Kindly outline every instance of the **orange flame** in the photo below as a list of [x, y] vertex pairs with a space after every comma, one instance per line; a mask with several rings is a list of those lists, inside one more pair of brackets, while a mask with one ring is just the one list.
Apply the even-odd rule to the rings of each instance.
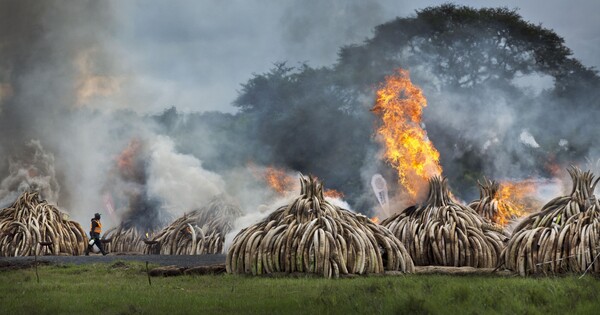
[[341, 199], [345, 196], [344, 195], [343, 193], [333, 189], [329, 189], [331, 190], [325, 190], [324, 193], [323, 193], [325, 197]]
[[267, 167], [265, 171], [264, 178], [268, 185], [279, 194], [285, 194], [294, 190], [294, 185], [296, 184], [296, 180], [291, 176], [287, 174], [283, 169], [279, 169], [274, 167]]
[[507, 225], [513, 219], [522, 217], [527, 213], [526, 209], [533, 207], [532, 202], [532, 196], [536, 191], [537, 187], [533, 181], [526, 180], [524, 181], [515, 182], [507, 181], [501, 182], [499, 189], [495, 197], [498, 201], [498, 212], [493, 219], [493, 221], [503, 226]]
[[563, 171], [564, 169], [561, 165], [554, 161], [554, 157], [552, 155], [544, 165], [544, 168], [555, 178], [560, 177], [560, 175]]
[[94, 69], [94, 49], [88, 49], [79, 53], [75, 61], [75, 65], [79, 73], [76, 89], [76, 106], [82, 106], [88, 104], [95, 99], [111, 97], [120, 92], [123, 79], [119, 77], [106, 75], [98, 75]]
[[370, 219], [373, 223], [378, 224], [380, 220], [379, 219], [376, 215], [375, 217], [373, 217]]
[[0, 82], [0, 105], [4, 100], [8, 99], [13, 96], [14, 92], [14, 90], [11, 84], [9, 83], [4, 83]]
[[117, 158], [117, 166], [121, 169], [128, 169], [133, 168], [134, 163], [137, 156], [141, 148], [141, 142], [135, 138], [130, 141], [128, 145], [121, 153]]
[[376, 130], [385, 145], [384, 158], [397, 170], [400, 182], [414, 199], [426, 185], [425, 180], [435, 175], [441, 175], [442, 169], [439, 163], [439, 153], [428, 139], [426, 131], [421, 127], [422, 111], [427, 104], [421, 89], [411, 83], [408, 71], [399, 68], [395, 75], [387, 76], [385, 82], [376, 93], [377, 97], [376, 104], [372, 110], [381, 117], [382, 125]]
[[[299, 185], [298, 181], [295, 177], [290, 175], [283, 169], [277, 168], [272, 166], [266, 167], [262, 174], [251, 163], [249, 166], [253, 169], [253, 173], [258, 177], [264, 179], [268, 186], [281, 195], [293, 194], [299, 190]], [[325, 197], [341, 199], [344, 197], [344, 193], [332, 189], [323, 191]]]
[[116, 162], [117, 168], [122, 177], [133, 179], [138, 179], [143, 177], [143, 168], [139, 161], [143, 148], [143, 143], [139, 139], [133, 138], [129, 143], [127, 147], [116, 157]]

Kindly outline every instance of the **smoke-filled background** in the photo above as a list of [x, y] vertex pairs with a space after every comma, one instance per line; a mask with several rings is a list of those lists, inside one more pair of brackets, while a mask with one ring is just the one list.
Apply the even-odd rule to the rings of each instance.
[[292, 172], [312, 173], [325, 181], [326, 187], [341, 191], [352, 209], [369, 215], [378, 202], [370, 189], [370, 177], [381, 172], [395, 191], [397, 176], [381, 158], [381, 145], [374, 133], [378, 120], [372, 110], [375, 90], [397, 67], [407, 69], [428, 100], [423, 123], [433, 144], [440, 152], [443, 169], [457, 195], [466, 201], [476, 197], [476, 181], [483, 176], [500, 179], [553, 178], [563, 167], [598, 158], [599, 78], [594, 68], [600, 65], [599, 3], [574, 1], [564, 4], [560, 1], [464, 1], [459, 5], [441, 5], [442, 1], [333, 1], [155, 1], [0, 1], [0, 197], [4, 206], [23, 189], [34, 188], [84, 223], [97, 211], [108, 215], [111, 225], [124, 221], [153, 229], [223, 192], [235, 197], [249, 214], [272, 198], [254, 169], [272, 166]]

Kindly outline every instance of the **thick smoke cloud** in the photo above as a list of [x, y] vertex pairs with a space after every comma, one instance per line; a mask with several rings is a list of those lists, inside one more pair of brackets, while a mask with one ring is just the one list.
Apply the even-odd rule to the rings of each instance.
[[[407, 16], [424, 7], [441, 4], [448, 1], [401, 1], [391, 0], [369, 1], [285, 1], [269, 2], [257, 0], [243, 1], [200, 1], [178, 0], [169, 2], [155, 1], [106, 1], [98, 2], [80, 1], [76, 4], [58, 1], [46, 1], [39, 3], [32, 1], [3, 1], [3, 35], [11, 47], [27, 45], [30, 41], [47, 43], [25, 51], [38, 51], [37, 56], [47, 53], [49, 42], [54, 42], [58, 56], [69, 65], [73, 65], [74, 55], [67, 53], [73, 45], [86, 49], [94, 55], [92, 68], [131, 87], [121, 88], [120, 95], [110, 97], [120, 102], [103, 102], [104, 105], [144, 112], [160, 112], [165, 106], [175, 106], [184, 112], [211, 110], [231, 112], [236, 111], [230, 104], [235, 98], [240, 83], [246, 81], [252, 73], [261, 73], [269, 70], [274, 62], [287, 61], [292, 65], [307, 61], [312, 67], [329, 66], [335, 62], [340, 46], [360, 42], [371, 36], [373, 27], [399, 16]], [[525, 19], [553, 30], [565, 37], [566, 43], [586, 66], [600, 67], [600, 43], [596, 30], [600, 28], [595, 15], [600, 9], [598, 2], [581, 0], [570, 1], [464, 0], [461, 4], [483, 7], [499, 7], [518, 8]], [[53, 34], [45, 40], [35, 38], [49, 33]], [[40, 27], [29, 27], [37, 23]], [[5, 86], [1, 90], [11, 90]], [[16, 47], [13, 52], [22, 50]]]
[[[594, 73], [573, 60], [556, 55], [544, 57], [534, 55], [544, 51], [543, 45], [557, 45], [561, 40], [546, 33], [544, 41], [526, 39], [522, 56], [511, 56], [503, 47], [503, 35], [496, 39], [494, 32], [502, 30], [501, 23], [492, 26], [492, 32], [488, 31], [485, 23], [472, 25], [448, 22], [437, 24], [432, 14], [428, 23], [414, 24], [403, 18], [380, 26], [374, 39], [363, 46], [347, 50], [344, 67], [371, 70], [359, 64], [376, 59], [374, 76], [387, 72], [386, 68], [402, 67], [410, 70], [414, 82], [423, 88], [429, 104], [424, 114], [424, 123], [431, 139], [440, 152], [445, 175], [451, 179], [451, 185], [459, 192], [459, 196], [468, 200], [477, 197], [475, 180], [484, 175], [492, 178], [520, 180], [527, 178], [553, 177], [555, 168], [563, 168], [570, 164], [584, 165], [585, 156], [594, 155], [594, 150], [598, 102], [596, 90], [598, 79]], [[453, 33], [435, 32], [452, 24]], [[508, 40], [512, 46], [521, 39], [518, 35]], [[506, 68], [502, 69], [502, 61], [511, 60]], [[477, 42], [475, 50], [468, 42]], [[429, 35], [411, 37], [413, 33]], [[561, 73], [567, 67], [573, 70]], [[359, 56], [354, 62], [351, 55]], [[524, 48], [531, 44], [536, 48]], [[363, 59], [361, 49], [366, 51]], [[434, 39], [428, 43], [427, 37]]]
[[[586, 96], [557, 98], [548, 93], [556, 79], [539, 70], [515, 78], [509, 86], [485, 85], [472, 93], [441, 86], [439, 75], [425, 56], [387, 65], [375, 78], [354, 81], [352, 70], [368, 77], [372, 59], [363, 64], [348, 62], [343, 70], [336, 54], [342, 45], [364, 46], [363, 39], [373, 37], [373, 27], [397, 16], [415, 15], [413, 11], [439, 2], [338, 1], [288, 1], [273, 3], [257, 1], [182, 1], [149, 3], [145, 1], [0, 1], [0, 146], [0, 179], [12, 174], [8, 158], [36, 140], [54, 160], [56, 180], [61, 185], [57, 203], [71, 211], [75, 220], [86, 223], [91, 213], [106, 210], [105, 190], [118, 156], [134, 137], [147, 141], [148, 153], [142, 164], [145, 179], [136, 189], [152, 210], [176, 215], [222, 191], [237, 197], [248, 211], [276, 203], [260, 181], [254, 180], [245, 167], [250, 162], [312, 172], [324, 179], [327, 187], [344, 191], [356, 210], [369, 213], [375, 203], [367, 184], [374, 173], [383, 173], [388, 180], [394, 175], [378, 158], [379, 145], [372, 136], [375, 119], [372, 113], [374, 83], [380, 82], [383, 74], [399, 65], [407, 66], [430, 100], [424, 124], [442, 155], [446, 173], [460, 188], [470, 187], [481, 172], [492, 177], [520, 177], [539, 174], [541, 165], [552, 162], [548, 157], [565, 160], [598, 155], [586, 135], [598, 134], [589, 122], [594, 118], [583, 104]], [[543, 10], [525, 3], [521, 12], [524, 17], [556, 29], [587, 65], [599, 65], [594, 24], [584, 29], [560, 21], [564, 17], [544, 9], [562, 5], [544, 2]], [[277, 61], [288, 61], [287, 67], [306, 61], [308, 66], [272, 74], [288, 82], [256, 96], [269, 101], [263, 112], [243, 111], [245, 86], [253, 81], [252, 73], [268, 73]], [[577, 12], [593, 14], [596, 3], [578, 7]], [[572, 128], [563, 118], [584, 123], [582, 128]], [[123, 196], [126, 210], [137, 209]], [[573, 111], [568, 105], [572, 101], [581, 110]], [[472, 104], [485, 104], [485, 110], [474, 108]]]
[[[76, 61], [86, 54], [93, 56], [99, 69], [110, 74], [112, 63], [108, 61], [110, 55], [105, 51], [104, 40], [111, 31], [112, 13], [110, 6], [103, 2], [90, 1], [71, 3], [56, 1], [1, 1], [0, 6], [0, 82], [10, 93], [2, 97], [0, 121], [0, 153], [5, 157], [22, 150], [33, 138], [55, 158], [56, 176], [61, 188], [58, 204], [65, 206], [80, 206], [82, 202], [72, 202], [80, 196], [88, 197], [86, 189], [93, 182], [81, 182], [81, 176], [96, 178], [102, 173], [101, 165], [93, 164], [102, 156], [105, 142], [103, 138], [111, 127], [104, 121], [102, 116], [89, 111], [77, 112], [78, 88], [84, 79]], [[3, 159], [0, 168], [3, 178], [7, 177], [8, 161]], [[95, 130], [90, 128], [103, 126]]]
[[[255, 76], [244, 85], [235, 104], [241, 111], [237, 118], [247, 123], [241, 142], [249, 144], [246, 158], [319, 175], [335, 188], [342, 187], [356, 207], [365, 211], [373, 206], [373, 197], [367, 184], [374, 173], [381, 173], [392, 182], [395, 177], [378, 157], [379, 144], [371, 138], [377, 121], [369, 109], [373, 106], [375, 89], [385, 76], [399, 67], [409, 69], [416, 84], [422, 87], [430, 103], [424, 114], [424, 124], [431, 139], [440, 152], [445, 175], [449, 177], [459, 197], [468, 201], [478, 196], [476, 183], [483, 175], [497, 179], [523, 179], [555, 176], [554, 170], [572, 163], [579, 164], [592, 153], [595, 141], [598, 100], [596, 93], [598, 78], [594, 72], [573, 59], [557, 34], [521, 20], [517, 13], [509, 10], [493, 10], [465, 13], [461, 7], [446, 6], [422, 11], [418, 17], [398, 19], [378, 27], [374, 37], [363, 44], [345, 47], [340, 54], [339, 62], [329, 68], [293, 67], [280, 63], [269, 72]], [[480, 19], [459, 18], [461, 14], [471, 17], [476, 13], [481, 15]], [[541, 36], [522, 36], [533, 32]], [[449, 18], [451, 14], [459, 15], [456, 19]], [[362, 180], [356, 180], [360, 172]]]
[[172, 140], [164, 136], [158, 136], [149, 149], [150, 153], [149, 164], [147, 170], [149, 176], [147, 185], [149, 194], [164, 201], [164, 207], [171, 212], [181, 214], [180, 212], [184, 209], [188, 211], [206, 203], [209, 200], [225, 191], [225, 184], [221, 176], [213, 172], [208, 171], [203, 168], [201, 161], [193, 156], [175, 152], [174, 144]]
[[[137, 88], [127, 92], [134, 101], [127, 106], [142, 111], [160, 111], [166, 106], [175, 106], [181, 111], [188, 112], [210, 110], [234, 112], [235, 108], [231, 106], [240, 83], [245, 81], [254, 73], [268, 72], [274, 62], [287, 61], [291, 65], [305, 62], [314, 67], [329, 66], [335, 62], [340, 46], [361, 42], [372, 35], [373, 27], [398, 17], [414, 15], [416, 10], [449, 2], [444, 0], [427, 0], [423, 1], [393, 0], [364, 1], [352, 0], [310, 1], [285, 0], [281, 1], [242, 0], [234, 1], [199, 1], [177, 0], [168, 2], [154, 1], [116, 1], [112, 3], [117, 9], [120, 22], [119, 31], [114, 33], [114, 41], [118, 44], [113, 50], [118, 51], [118, 60], [124, 60], [128, 73], [134, 73]], [[581, 0], [567, 2], [559, 0], [544, 1], [492, 0], [464, 0], [459, 3], [476, 7], [497, 7], [520, 8], [519, 12], [527, 20], [554, 30], [565, 38], [567, 46], [573, 49], [575, 56], [588, 66], [600, 67], [600, 41], [596, 31], [600, 26], [596, 14], [600, 9], [598, 2]]]
[[[194, 198], [208, 197], [217, 193], [223, 185], [218, 176], [203, 170], [198, 160], [177, 154], [167, 138], [157, 136], [158, 124], [150, 117], [136, 113], [143, 105], [130, 91], [135, 84], [135, 78], [124, 65], [127, 59], [123, 57], [116, 31], [124, 27], [121, 7], [117, 2], [79, 1], [1, 1], [0, 6], [0, 152], [0, 173], [3, 202], [10, 202], [22, 189], [35, 188], [42, 191], [42, 196], [70, 213], [72, 218], [80, 222], [87, 222], [94, 212], [108, 213], [108, 204], [113, 203], [127, 208], [114, 217], [105, 216], [107, 226], [118, 224], [120, 220], [138, 216], [147, 219], [151, 225], [165, 224], [167, 214], [178, 215], [193, 202], [182, 197], [179, 212], [168, 212], [173, 206], [171, 201], [181, 196], [190, 196], [190, 190], [194, 190]], [[149, 154], [141, 164], [142, 179], [114, 176], [117, 159], [133, 138], [148, 140]], [[181, 195], [169, 194], [162, 182], [170, 176], [180, 177]], [[123, 189], [107, 198], [106, 191], [108, 182]], [[214, 177], [204, 187], [203, 175]]]
[[8, 176], [3, 179], [0, 183], [0, 207], [5, 207], [16, 200], [21, 193], [32, 190], [38, 192], [41, 198], [55, 204], [58, 200], [60, 191], [60, 186], [56, 177], [54, 156], [44, 150], [40, 142], [33, 140], [25, 144], [24, 148], [19, 153], [8, 158]]

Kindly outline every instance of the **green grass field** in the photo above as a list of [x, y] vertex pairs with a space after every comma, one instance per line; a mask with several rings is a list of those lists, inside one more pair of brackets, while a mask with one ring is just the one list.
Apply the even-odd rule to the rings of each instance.
[[414, 275], [384, 277], [378, 276], [331, 280], [316, 278], [260, 278], [226, 275], [163, 277], [153, 277], [150, 286], [142, 263], [119, 263], [75, 266], [39, 266], [40, 283], [36, 282], [35, 269], [0, 271], [0, 314], [183, 314], [187, 313], [226, 314], [252, 313], [265, 314], [380, 314], [477, 314], [492, 313], [515, 314], [563, 314], [567, 313], [600, 314], [600, 279], [590, 276], [580, 279], [576, 276], [533, 278], [476, 276]]

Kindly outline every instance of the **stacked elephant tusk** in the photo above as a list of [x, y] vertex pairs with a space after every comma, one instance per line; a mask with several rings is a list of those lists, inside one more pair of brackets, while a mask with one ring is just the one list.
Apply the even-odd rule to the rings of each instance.
[[160, 231], [152, 240], [153, 244], [149, 244], [145, 249], [145, 253], [150, 254], [177, 255], [185, 255], [218, 254], [223, 252], [223, 248], [225, 236], [233, 227], [233, 221], [243, 214], [241, 209], [225, 198], [225, 196], [218, 196], [212, 200], [207, 206], [184, 215]]
[[11, 207], [0, 210], [0, 256], [27, 256], [43, 254], [43, 249], [39, 242], [47, 243], [49, 251], [55, 255], [61, 254], [78, 255], [83, 253], [87, 244], [87, 238], [83, 229], [77, 222], [68, 220], [68, 216], [44, 200], [40, 201], [38, 192], [23, 192]]
[[583, 172], [577, 168], [573, 167], [568, 170], [573, 182], [573, 187], [570, 195], [555, 198], [549, 202], [538, 212], [527, 217], [516, 227], [503, 255], [506, 267], [522, 275], [542, 273], [584, 272], [589, 266], [594, 273], [600, 273], [600, 262], [594, 260], [600, 252], [600, 204], [594, 194], [595, 187], [599, 179], [594, 180], [594, 175], [590, 172]]
[[411, 258], [401, 242], [386, 229], [373, 223], [369, 219], [333, 205], [323, 198], [323, 185], [314, 178], [300, 175], [301, 187], [301, 195], [290, 204], [279, 208], [262, 221], [241, 231], [235, 238], [227, 253], [226, 268], [229, 273], [261, 275], [280, 272], [285, 273], [309, 273], [321, 275], [327, 278], [348, 274], [382, 273], [387, 270], [412, 272], [414, 267]]
[[483, 183], [478, 183], [480, 190], [480, 199], [474, 201], [469, 204], [469, 207], [476, 211], [480, 215], [494, 224], [499, 225], [497, 230], [502, 231], [502, 226], [506, 225], [517, 218], [514, 215], [516, 208], [510, 201], [498, 199], [498, 195], [500, 184], [497, 182], [485, 179]]
[[472, 209], [458, 204], [451, 199], [446, 179], [437, 176], [429, 179], [429, 193], [427, 201], [423, 205], [410, 207], [399, 213], [383, 221], [382, 225], [386, 227], [407, 246], [415, 264], [423, 265], [461, 266], [484, 267], [496, 267], [502, 250], [507, 237], [494, 228]]
[[103, 240], [109, 240], [111, 241], [104, 244], [106, 252], [129, 253], [143, 253], [145, 248], [144, 239], [146, 238], [145, 234], [132, 225], [128, 226], [122, 224], [118, 226], [110, 229], [102, 237]]

